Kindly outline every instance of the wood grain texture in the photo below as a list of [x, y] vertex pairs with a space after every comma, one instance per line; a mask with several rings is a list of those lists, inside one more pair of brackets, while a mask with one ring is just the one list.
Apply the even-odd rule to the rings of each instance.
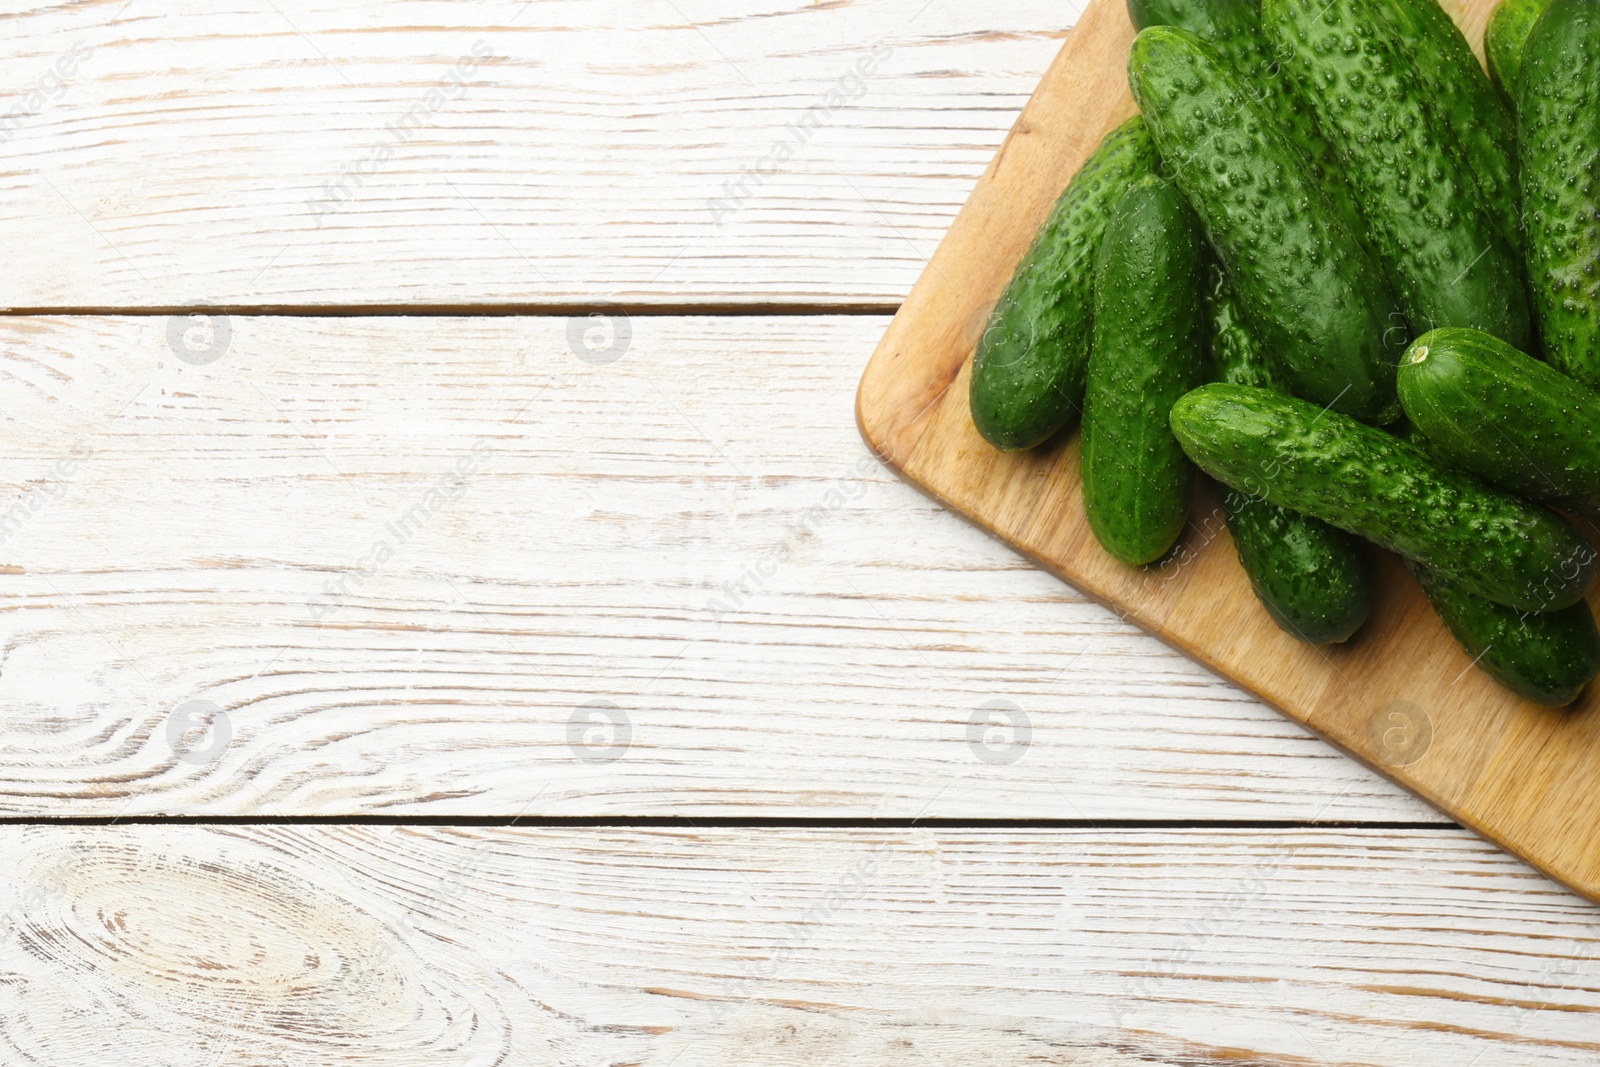
[[815, 3], [810, 0], [469, 0], [292, 0], [263, 4], [182, 0], [57, 1], [14, 7], [3, 16], [7, 45], [0, 59], [0, 231], [26, 269], [4, 272], [0, 307], [105, 309], [109, 307], [662, 303], [896, 305], [913, 282], [1082, 7], [1082, 0], [1017, 0], [987, 7], [933, 0]]
[[[1470, 668], [1416, 586], [1393, 559], [1383, 561], [1372, 620], [1348, 645], [1324, 650], [1303, 645], [1277, 628], [1256, 601], [1239, 567], [1216, 500], [1202, 493], [1184, 542], [1167, 561], [1147, 568], [1126, 568], [1098, 547], [1083, 515], [1075, 435], [1027, 455], [1002, 455], [984, 444], [973, 426], [966, 401], [972, 353], [985, 316], [1052, 202], [1095, 143], [1129, 109], [1124, 62], [1132, 34], [1122, 0], [1096, 0], [1059, 57], [876, 351], [859, 387], [858, 420], [868, 442], [907, 479], [1158, 636], [1249, 689], [1426, 800], [1593, 898], [1600, 899], [1600, 839], [1590, 829], [1600, 821], [1600, 686], [1592, 689], [1571, 711], [1551, 711], [1526, 704]], [[1468, 3], [1476, 33], [1490, 3]]]
[[[0, 698], [0, 810], [15, 815], [621, 814], [1041, 818], [1432, 819], [1427, 808], [951, 516], [882, 469], [849, 424], [854, 374], [888, 319], [852, 317], [618, 318], [234, 318], [226, 320], [16, 317], [0, 326]], [[430, 507], [428, 492], [466, 461], [465, 488]]]
[[1081, 1067], [1458, 1063], [1486, 1067], [1588, 1067], [1600, 1051], [1600, 933], [1593, 908], [1464, 831], [1163, 833], [711, 831], [282, 827], [9, 828], [0, 829], [0, 903], [0, 1060], [21, 1067], [308, 1067], [329, 1064], [538, 1064], [950, 1066], [1077, 1065]]
[[[0, 319], [0, 812], [10, 815], [834, 815], [1125, 818], [1429, 819], [1416, 800], [892, 480], [848, 429], [851, 378], [885, 318], [168, 319], [96, 317]], [[1585, 1064], [1594, 1061], [1600, 946], [1593, 909], [1462, 831], [937, 832], [166, 826], [0, 828], [0, 1063], [57, 1067], [321, 1067], [328, 1064], [1075, 1064]], [[91, 3], [38, 3], [3, 15], [0, 208], [17, 267], [0, 278], [0, 306], [894, 303], [906, 291], [1076, 14], [1077, 0], [1054, 4], [615, 2]], [[820, 129], [724, 214], [713, 203], [812, 109]], [[881, 45], [892, 49], [855, 94], [848, 72]], [[373, 147], [410, 114], [418, 126], [382, 161]]]

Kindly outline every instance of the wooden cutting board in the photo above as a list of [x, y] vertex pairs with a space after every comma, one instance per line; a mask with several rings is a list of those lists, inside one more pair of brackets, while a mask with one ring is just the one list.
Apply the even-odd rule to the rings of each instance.
[[[1392, 557], [1381, 562], [1372, 620], [1344, 647], [1311, 648], [1281, 633], [1255, 599], [1236, 557], [1214, 493], [1201, 492], [1186, 538], [1164, 564], [1131, 569], [1100, 549], [1085, 520], [1079, 484], [1076, 435], [1030, 454], [1008, 455], [989, 448], [972, 426], [967, 401], [971, 356], [990, 309], [1063, 187], [1106, 132], [1135, 111], [1124, 69], [1133, 32], [1122, 0], [1093, 0], [878, 346], [860, 384], [856, 415], [865, 440], [904, 478], [1143, 628], [1249, 690], [1376, 770], [1593, 901], [1600, 901], [1600, 683], [1575, 708], [1555, 712], [1521, 702], [1476, 670], [1435, 616], [1418, 587]], [[1495, 0], [1444, 0], [1473, 42], [1478, 43]]]

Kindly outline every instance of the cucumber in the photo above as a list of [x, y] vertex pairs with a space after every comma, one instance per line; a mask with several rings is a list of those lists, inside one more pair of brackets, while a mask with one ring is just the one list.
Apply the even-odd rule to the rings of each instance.
[[1436, 462], [1419, 449], [1384, 432], [1307, 403], [1265, 390], [1220, 383], [1207, 385], [1184, 396], [1172, 409], [1171, 426], [1184, 451], [1207, 473], [1233, 488], [1315, 517], [1439, 571], [1476, 595], [1522, 611], [1556, 611], [1577, 602], [1594, 581], [1595, 551], [1572, 524], [1554, 512]]
[[1278, 369], [1245, 319], [1238, 295], [1224, 267], [1213, 258], [1209, 265], [1207, 292], [1207, 308], [1210, 331], [1210, 346], [1216, 381], [1289, 392]]
[[1449, 462], [1513, 492], [1600, 518], [1600, 396], [1546, 365], [1479, 331], [1448, 329], [1428, 333], [1412, 344], [1399, 371], [1399, 393], [1408, 418], [1429, 441], [1427, 449]]
[[1573, 703], [1600, 670], [1600, 637], [1590, 608], [1583, 600], [1556, 612], [1522, 613], [1473, 595], [1458, 583], [1412, 561], [1406, 562], [1441, 619], [1472, 661], [1494, 679], [1528, 701], [1553, 708]]
[[1320, 190], [1304, 157], [1218, 53], [1191, 32], [1155, 25], [1137, 35], [1130, 54], [1130, 82], [1158, 151], [1200, 218], [1209, 239], [1232, 278], [1249, 321], [1297, 394], [1357, 418], [1383, 422], [1398, 414], [1393, 376], [1405, 338], [1386, 334], [1400, 313], [1386, 281]]
[[1286, 85], [1262, 28], [1260, 0], [1128, 0], [1129, 15], [1137, 30], [1164, 24], [1193, 32], [1216, 49], [1240, 76], [1245, 87], [1272, 115], [1290, 143], [1300, 148], [1318, 185], [1370, 257], [1377, 259], [1377, 249], [1369, 242], [1367, 228], [1333, 148], [1318, 129], [1313, 111], [1301, 95]]
[[[1593, 677], [1600, 660], [1600, 637], [1596, 636], [1593, 616], [1585, 601], [1554, 612], [1524, 612], [1498, 605], [1475, 595], [1442, 574], [1408, 559], [1403, 561], [1424, 590], [1439, 617], [1474, 663], [1495, 679], [1525, 699], [1548, 706], [1562, 706], [1573, 701]], [[1434, 460], [1450, 466], [1454, 462], [1412, 422], [1406, 420], [1390, 428], [1401, 439], [1410, 442]]]
[[1463, 34], [1436, 0], [1386, 0], [1382, 7], [1419, 74], [1423, 89], [1457, 148], [1467, 174], [1474, 179], [1489, 214], [1512, 250], [1514, 263], [1520, 263], [1523, 242], [1515, 164], [1517, 155], [1515, 123], [1511, 112], [1494, 87]]
[[1521, 70], [1523, 49], [1535, 24], [1549, 6], [1550, 0], [1501, 0], [1489, 19], [1485, 32], [1484, 45], [1491, 77], [1507, 106], [1514, 109], [1516, 98], [1516, 83]]
[[[1222, 508], [1242, 566], [1268, 614], [1285, 631], [1314, 645], [1345, 641], [1359, 629], [1368, 615], [1371, 597], [1371, 580], [1365, 550], [1355, 538], [1325, 523], [1224, 486]], [[1209, 302], [1214, 369], [1220, 381], [1262, 388], [1278, 388], [1270, 361], [1240, 318], [1231, 285], [1219, 265], [1212, 264]]]
[[1321, 127], [1336, 146], [1407, 316], [1418, 331], [1441, 326], [1470, 326], [1488, 331], [1523, 349], [1532, 346], [1532, 321], [1517, 255], [1493, 219], [1471, 173], [1455, 151], [1455, 137], [1430, 100], [1428, 88], [1377, 0], [1264, 0], [1264, 25], [1285, 58], [1286, 72], [1313, 104]]
[[1157, 166], [1152, 142], [1137, 115], [1111, 132], [1071, 180], [999, 298], [976, 350], [968, 397], [974, 425], [987, 442], [1005, 452], [1035, 447], [1066, 426], [1080, 413], [1091, 336], [1093, 276], [1100, 239], [1110, 212], [1131, 182]]
[[1591, 388], [1600, 389], [1600, 193], [1594, 178], [1600, 139], [1600, 5], [1590, 0], [1554, 0], [1534, 27], [1523, 53], [1517, 104], [1522, 195], [1527, 235], [1527, 269], [1546, 357], [1553, 367]]
[[1121, 561], [1137, 566], [1159, 559], [1175, 543], [1187, 520], [1193, 469], [1172, 435], [1167, 419], [1173, 402], [1204, 380], [1205, 337], [1201, 282], [1206, 251], [1196, 218], [1180, 192], [1163, 180], [1149, 174], [1133, 184], [1116, 207], [1102, 237], [1095, 284], [1094, 338], [1088, 371], [1080, 455], [1083, 496], [1089, 524], [1104, 548]]
[[1343, 642], [1355, 634], [1366, 620], [1370, 607], [1372, 586], [1366, 554], [1360, 542], [1343, 531], [1302, 514], [1230, 488], [1223, 493], [1223, 509], [1242, 565], [1259, 600], [1279, 627], [1299, 639], [1315, 645]]

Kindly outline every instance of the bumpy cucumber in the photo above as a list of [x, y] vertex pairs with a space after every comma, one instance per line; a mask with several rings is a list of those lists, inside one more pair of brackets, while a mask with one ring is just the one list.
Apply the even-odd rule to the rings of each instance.
[[1469, 657], [1493, 678], [1528, 701], [1553, 708], [1572, 703], [1600, 670], [1600, 636], [1588, 604], [1581, 601], [1558, 611], [1543, 613], [1519, 612], [1473, 595], [1458, 583], [1414, 562], [1406, 561], [1444, 623]]
[[1453, 133], [1440, 118], [1402, 40], [1384, 18], [1379, 0], [1264, 0], [1264, 25], [1286, 59], [1285, 68], [1317, 111], [1319, 123], [1336, 146], [1407, 315], [1418, 331], [1443, 325], [1481, 328], [1525, 349], [1531, 346], [1532, 322], [1517, 256], [1492, 218], [1475, 181], [1455, 150]]
[[1409, 420], [1428, 440], [1429, 451], [1510, 491], [1600, 518], [1600, 395], [1497, 339], [1477, 331], [1448, 329], [1430, 332], [1413, 343], [1399, 371], [1399, 393]]
[[1237, 293], [1224, 267], [1213, 258], [1209, 264], [1207, 290], [1207, 307], [1214, 375], [1216, 379], [1234, 384], [1288, 391], [1278, 370], [1245, 318]]
[[[1339, 529], [1225, 486], [1222, 507], [1242, 565], [1257, 595], [1272, 618], [1284, 630], [1315, 645], [1345, 641], [1359, 629], [1369, 613], [1372, 585], [1366, 553], [1358, 541]], [[1214, 371], [1219, 381], [1262, 388], [1277, 388], [1276, 375], [1258, 342], [1241, 319], [1231, 285], [1220, 267], [1213, 263], [1209, 307]]]
[[1226, 61], [1192, 32], [1156, 25], [1138, 34], [1130, 54], [1130, 82], [1158, 151], [1200, 217], [1209, 238], [1234, 281], [1250, 323], [1279, 364], [1296, 393], [1363, 420], [1387, 421], [1399, 411], [1392, 382], [1405, 335], [1387, 333], [1402, 317], [1385, 280], [1321, 192], [1302, 153], [1289, 142], [1269, 110], [1252, 97]]
[[1202, 283], [1206, 249], [1193, 211], [1174, 186], [1148, 175], [1131, 186], [1114, 211], [1102, 239], [1095, 285], [1094, 340], [1089, 364], [1081, 442], [1081, 480], [1088, 522], [1103, 546], [1121, 561], [1138, 566], [1159, 559], [1175, 543], [1187, 519], [1193, 468], [1171, 434], [1167, 417], [1174, 401], [1204, 380], [1205, 354]]
[[1546, 356], [1552, 366], [1591, 388], [1600, 389], [1600, 215], [1600, 188], [1595, 157], [1600, 150], [1600, 5], [1590, 0], [1555, 0], [1534, 27], [1523, 53], [1517, 107], [1523, 209], [1527, 231], [1527, 268]]
[[[1596, 634], [1593, 616], [1585, 601], [1554, 612], [1526, 612], [1504, 607], [1477, 596], [1445, 576], [1410, 560], [1404, 560], [1443, 622], [1467, 654], [1486, 673], [1527, 700], [1550, 706], [1562, 706], [1574, 700], [1600, 667], [1600, 635]], [[1390, 431], [1416, 446], [1434, 460], [1452, 466], [1454, 462], [1409, 419], [1391, 426]]]
[[1376, 247], [1370, 244], [1365, 222], [1333, 148], [1317, 127], [1314, 113], [1303, 97], [1286, 84], [1262, 27], [1260, 0], [1128, 0], [1129, 15], [1138, 31], [1159, 24], [1191, 31], [1217, 49], [1240, 75], [1245, 86], [1273, 116], [1289, 142], [1301, 149], [1316, 181], [1351, 232], [1357, 237], [1370, 257], [1377, 259]]
[[1388, 0], [1380, 6], [1401, 38], [1421, 80], [1426, 96], [1443, 120], [1470, 177], [1475, 180], [1489, 214], [1513, 251], [1515, 261], [1520, 262], [1522, 239], [1515, 161], [1517, 156], [1515, 123], [1510, 110], [1501, 98], [1454, 21], [1435, 0]]
[[1508, 106], [1514, 108], [1516, 99], [1516, 83], [1521, 71], [1523, 49], [1535, 24], [1549, 6], [1550, 0], [1501, 0], [1490, 18], [1485, 32], [1484, 45], [1490, 73], [1494, 83]]
[[1271, 617], [1285, 631], [1302, 640], [1318, 645], [1345, 641], [1360, 629], [1370, 611], [1371, 581], [1366, 555], [1359, 541], [1344, 532], [1307, 516], [1229, 488], [1224, 491], [1223, 508], [1242, 565], [1256, 594]]
[[1093, 279], [1099, 242], [1112, 209], [1134, 179], [1152, 172], [1157, 164], [1152, 143], [1140, 118], [1136, 116], [1110, 133], [1069, 183], [1000, 297], [979, 343], [971, 376], [969, 399], [974, 424], [986, 441], [1004, 451], [1016, 451], [1037, 446], [1079, 415], [1091, 338]]
[[1219, 383], [1205, 386], [1184, 396], [1172, 409], [1171, 426], [1184, 451], [1207, 473], [1233, 488], [1315, 517], [1444, 573], [1472, 593], [1522, 611], [1557, 611], [1578, 601], [1594, 581], [1595, 551], [1572, 524], [1552, 511], [1431, 460], [1423, 451], [1382, 431], [1299, 400], [1264, 390]]

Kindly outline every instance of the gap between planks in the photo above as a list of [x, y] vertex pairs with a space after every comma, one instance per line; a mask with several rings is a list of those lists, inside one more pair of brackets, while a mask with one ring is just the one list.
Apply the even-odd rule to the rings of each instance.
[[552, 828], [575, 827], [693, 829], [724, 828], [740, 829], [893, 830], [1089, 830], [1093, 831], [1286, 830], [1456, 831], [1462, 827], [1450, 821], [1349, 820], [1131, 819], [1021, 819], [737, 817], [627, 816], [396, 816], [380, 815], [266, 816], [141, 815], [137, 816], [0, 817], [0, 826], [220, 825], [225, 826], [396, 826], [513, 828]]

